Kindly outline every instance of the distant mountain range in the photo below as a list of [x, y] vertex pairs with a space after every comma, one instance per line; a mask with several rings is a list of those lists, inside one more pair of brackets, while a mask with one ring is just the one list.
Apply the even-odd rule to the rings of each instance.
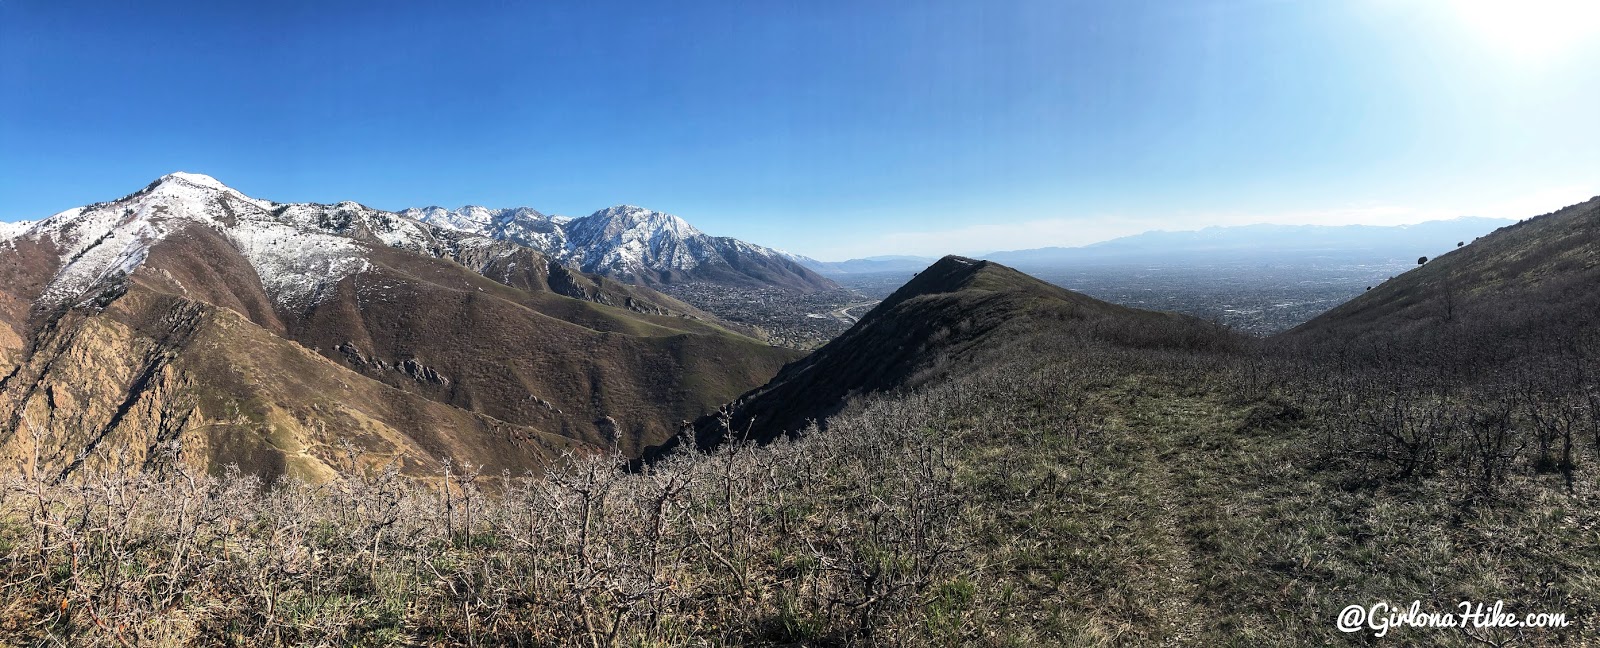
[[1260, 225], [1212, 227], [1191, 231], [1153, 231], [1080, 247], [1054, 247], [989, 253], [984, 258], [1021, 267], [1130, 263], [1185, 264], [1189, 263], [1336, 262], [1369, 262], [1415, 258], [1444, 252], [1516, 221], [1498, 219], [1469, 217], [1396, 226], [1347, 225], [1343, 226], [1297, 225]]
[[826, 276], [835, 276], [891, 272], [917, 272], [938, 260], [930, 257], [898, 255], [877, 256], [833, 262], [822, 261], [798, 255], [792, 257], [808, 268]]
[[517, 243], [589, 272], [652, 286], [697, 281], [744, 287], [778, 287], [808, 291], [832, 289], [838, 286], [783, 252], [731, 238], [708, 236], [679, 217], [625, 204], [601, 210], [585, 217], [572, 219], [548, 216], [530, 208], [493, 209], [471, 206], [450, 210], [439, 207], [411, 208], [399, 214], [440, 227]]
[[[1153, 231], [1078, 247], [1052, 247], [996, 252], [978, 255], [985, 259], [1023, 268], [1055, 267], [1077, 265], [1113, 265], [1127, 263], [1174, 265], [1204, 263], [1316, 263], [1320, 262], [1361, 263], [1409, 259], [1441, 253], [1516, 221], [1501, 219], [1465, 217], [1410, 225], [1390, 226], [1349, 225], [1345, 226], [1277, 225], [1219, 226], [1190, 231]], [[796, 255], [796, 260], [822, 275], [834, 277], [856, 274], [919, 271], [937, 260], [926, 256], [877, 256], [830, 263]]]

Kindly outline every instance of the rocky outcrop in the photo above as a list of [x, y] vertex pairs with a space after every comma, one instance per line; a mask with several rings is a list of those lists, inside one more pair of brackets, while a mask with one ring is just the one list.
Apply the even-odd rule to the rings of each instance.
[[418, 382], [444, 386], [448, 386], [451, 381], [431, 367], [423, 364], [414, 358], [403, 360], [396, 368]]
[[335, 348], [351, 366], [359, 370], [375, 372], [396, 371], [409, 377], [416, 382], [439, 386], [448, 386], [451, 381], [435, 369], [422, 363], [414, 357], [392, 363], [376, 357], [368, 357], [352, 342], [347, 341], [342, 343]]

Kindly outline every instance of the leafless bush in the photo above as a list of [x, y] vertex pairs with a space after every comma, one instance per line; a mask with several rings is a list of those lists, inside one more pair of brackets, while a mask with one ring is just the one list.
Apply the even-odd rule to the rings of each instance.
[[[1174, 399], [1214, 389], [1192, 421], [1230, 407], [1245, 425], [1240, 443], [1313, 428], [1330, 463], [1386, 480], [1459, 480], [1466, 497], [1488, 502], [1517, 473], [1538, 477], [1541, 453], [1569, 479], [1584, 479], [1584, 438], [1600, 446], [1597, 391], [1586, 379], [1553, 379], [1537, 371], [1497, 373], [1472, 383], [1439, 370], [1359, 361], [1304, 364], [1200, 349], [1125, 349], [1084, 337], [1061, 337], [995, 351], [1009, 356], [921, 391], [862, 400], [819, 429], [768, 445], [729, 444], [709, 453], [672, 456], [629, 474], [615, 454], [573, 455], [544, 475], [488, 475], [454, 464], [424, 484], [402, 477], [396, 465], [351, 450], [342, 479], [319, 485], [286, 482], [267, 487], [245, 474], [196, 475], [174, 456], [141, 473], [83, 468], [64, 480], [26, 471], [0, 480], [0, 645], [394, 645], [631, 646], [773, 644], [808, 645], [942, 645], [998, 642], [984, 632], [1022, 622], [1053, 623], [1042, 606], [1020, 616], [1016, 591], [1049, 592], [1054, 577], [1075, 578], [1061, 565], [1018, 567], [1048, 541], [1030, 535], [1071, 503], [1030, 501], [1067, 492], [1074, 475], [1101, 475], [1112, 489], [1127, 472], [1106, 470], [1145, 431], [1108, 425], [1111, 415], [1141, 411], [1154, 421]], [[982, 506], [1030, 511], [1001, 525], [1003, 513]], [[1018, 637], [1061, 637], [1061, 629]], [[1043, 589], [1017, 590], [1030, 577]]]
[[543, 476], [485, 476], [455, 465], [425, 485], [352, 453], [345, 478], [318, 486], [289, 482], [266, 487], [247, 475], [197, 475], [174, 460], [163, 471], [121, 472], [84, 470], [57, 484], [37, 476], [8, 476], [0, 502], [0, 643], [87, 645], [391, 645], [397, 643], [606, 646], [803, 641], [888, 644], [919, 644], [925, 610], [948, 586], [976, 579], [958, 522], [968, 504], [937, 422], [977, 395], [956, 390], [870, 404], [821, 432], [767, 446], [732, 444], [713, 453], [670, 458], [632, 475], [619, 455], [581, 455]]

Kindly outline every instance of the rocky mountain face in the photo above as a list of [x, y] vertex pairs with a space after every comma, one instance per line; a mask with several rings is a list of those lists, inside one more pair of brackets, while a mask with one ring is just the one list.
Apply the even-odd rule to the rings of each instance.
[[71, 210], [0, 232], [0, 455], [30, 469], [65, 475], [86, 465], [153, 466], [172, 460], [217, 471], [231, 462], [268, 478], [286, 474], [316, 480], [353, 468], [350, 461], [397, 462], [409, 475], [430, 476], [446, 460], [483, 466], [487, 472], [537, 470], [563, 451], [615, 447], [628, 454], [672, 436], [680, 420], [694, 418], [768, 378], [795, 354], [738, 334], [698, 310], [653, 291], [582, 272], [517, 243], [447, 229], [356, 204], [284, 204], [248, 197], [206, 176], [179, 173], [118, 200]]
[[650, 286], [690, 282], [708, 282], [743, 288], [779, 287], [804, 291], [836, 289], [837, 285], [798, 262], [792, 255], [727, 237], [712, 237], [700, 231], [679, 217], [634, 206], [615, 206], [575, 220], [548, 216], [527, 208], [493, 210], [471, 206], [453, 210], [435, 207], [409, 209], [400, 213], [425, 223], [522, 245], [576, 266], [584, 271]]

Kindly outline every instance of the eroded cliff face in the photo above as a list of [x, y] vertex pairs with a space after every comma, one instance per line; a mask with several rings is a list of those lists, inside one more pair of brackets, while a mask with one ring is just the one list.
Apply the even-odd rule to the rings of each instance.
[[194, 470], [217, 472], [232, 464], [270, 481], [284, 476], [319, 483], [345, 472], [394, 462], [407, 474], [424, 480], [439, 475], [443, 460], [483, 467], [488, 472], [536, 470], [567, 450], [581, 450], [583, 443], [442, 405], [351, 373], [312, 351], [271, 334], [235, 311], [135, 287], [103, 310], [73, 309], [41, 330], [27, 359], [0, 383], [0, 458], [28, 473], [59, 479], [81, 470], [160, 470], [177, 461]]
[[59, 477], [86, 466], [148, 466], [158, 458], [160, 445], [174, 440], [198, 415], [194, 399], [184, 395], [185, 376], [171, 364], [207, 318], [208, 308], [198, 303], [168, 303], [135, 305], [164, 309], [162, 315], [144, 320], [125, 307], [106, 312], [67, 311], [43, 327], [32, 341], [32, 352], [0, 382], [0, 419], [8, 423], [0, 434], [0, 455], [29, 472], [40, 471]]
[[0, 376], [5, 376], [10, 374], [22, 360], [23, 340], [14, 330], [0, 323]]

